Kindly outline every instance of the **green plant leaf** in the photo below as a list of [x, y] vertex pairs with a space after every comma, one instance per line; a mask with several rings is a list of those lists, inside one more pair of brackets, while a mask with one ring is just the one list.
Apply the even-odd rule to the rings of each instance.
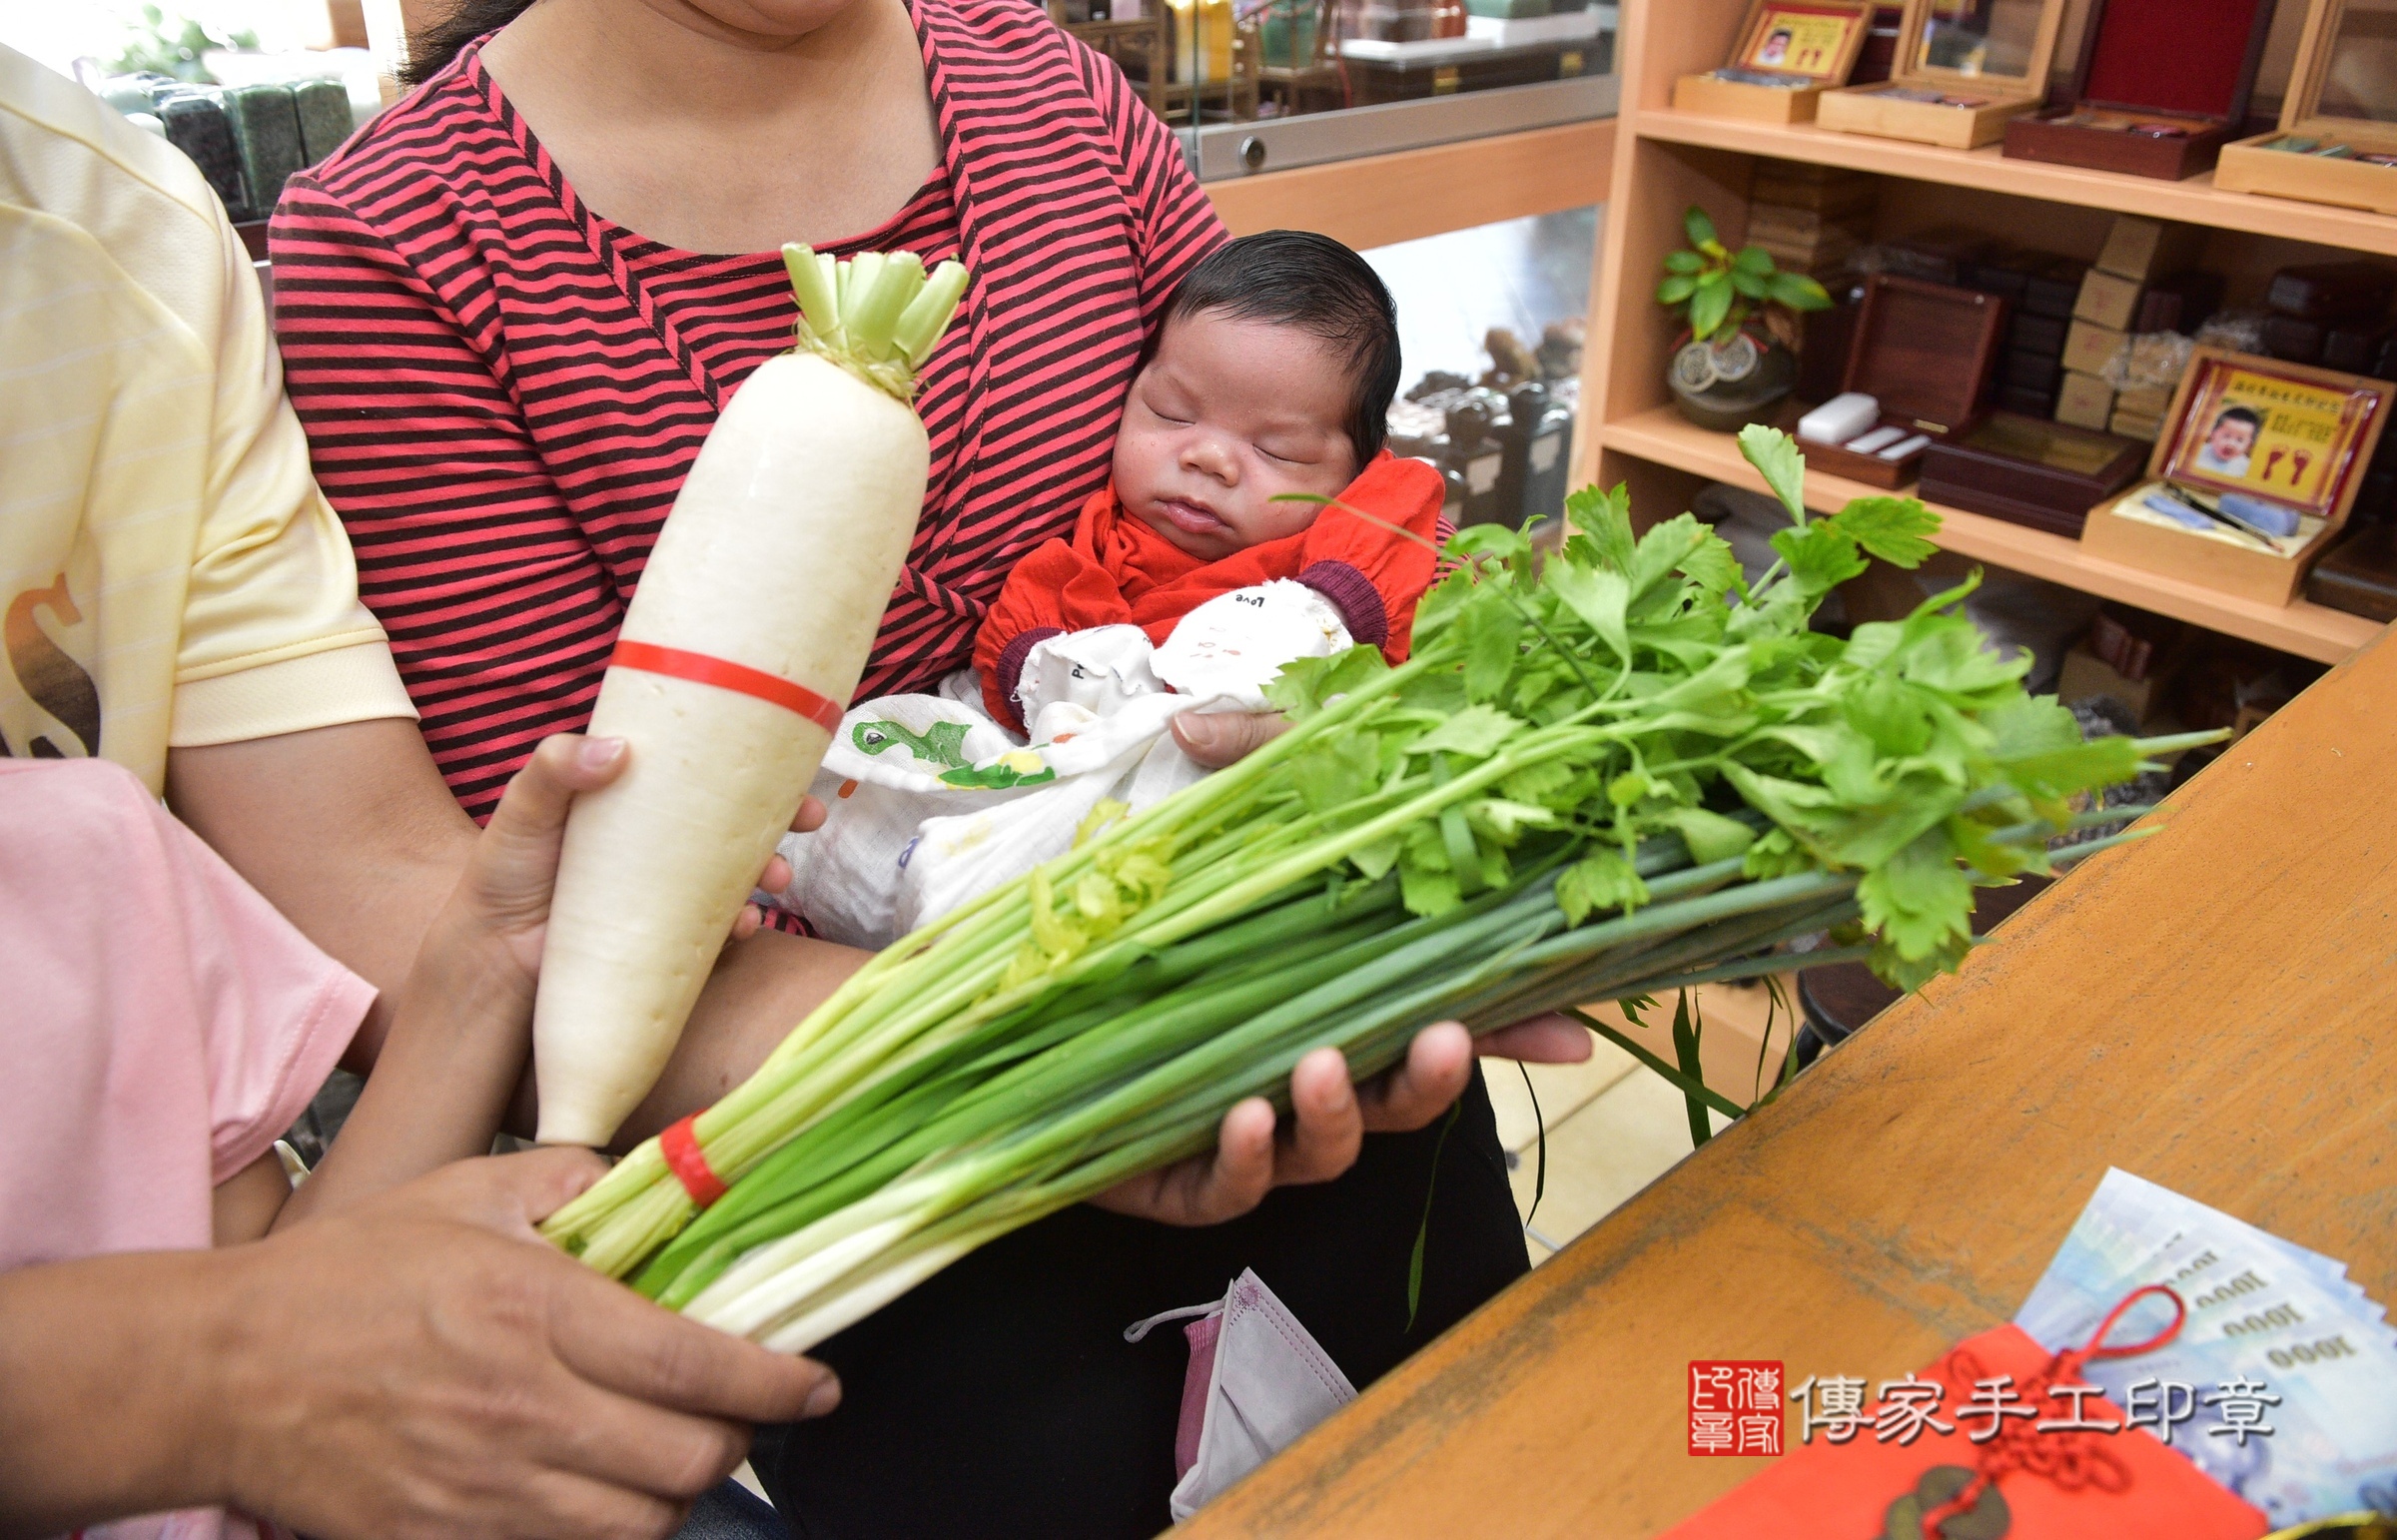
[[1862, 878], [1857, 891], [1866, 924], [1878, 932], [1900, 958], [1912, 961], [1933, 960], [1945, 956], [1952, 945], [1969, 939], [1973, 894], [1972, 882], [1957, 864], [1955, 845], [1943, 829], [1926, 831]]
[[1757, 470], [1797, 523], [1803, 525], [1807, 521], [1803, 493], [1805, 464], [1802, 452], [1789, 434], [1762, 424], [1751, 424], [1742, 428], [1738, 436], [1741, 453]]
[[1627, 611], [1630, 595], [1629, 581], [1623, 573], [1611, 570], [1586, 568], [1558, 561], [1542, 576], [1545, 583], [1561, 602], [1599, 635], [1625, 664], [1630, 663]]
[[[1689, 992], [1683, 989], [1679, 995], [1671, 1031], [1680, 1073], [1688, 1081], [1704, 1085], [1703, 1067], [1700, 1055], [1700, 1024], [1692, 1008]], [[1685, 1103], [1694, 1149], [1702, 1147], [1712, 1135], [1706, 1101], [1685, 1091]]]
[[1745, 823], [1707, 809], [1674, 809], [1664, 820], [1681, 835], [1693, 861], [1699, 864], [1707, 864], [1744, 854], [1757, 839], [1757, 832]]
[[1869, 563], [1853, 539], [1824, 521], [1803, 527], [1778, 530], [1771, 538], [1771, 545], [1788, 563], [1793, 581], [1810, 597], [1818, 597], [1868, 569]]
[[1617, 850], [1602, 847], [1558, 876], [1555, 892], [1557, 903], [1571, 925], [1579, 925], [1595, 912], [1622, 910], [1627, 913], [1648, 901], [1648, 889], [1633, 866]]
[[1737, 557], [1729, 543], [1709, 530], [1705, 537], [1680, 561], [1679, 570], [1693, 582], [1710, 598], [1732, 590], [1746, 596], [1744, 576]]
[[1765, 280], [1735, 267], [1730, 272], [1730, 278], [1733, 286], [1739, 294], [1747, 298], [1760, 300], [1766, 298], [1767, 290]]
[[1833, 302], [1819, 281], [1805, 275], [1787, 272], [1774, 272], [1767, 281], [1770, 299], [1793, 311], [1810, 312], [1829, 309]]
[[1524, 726], [1521, 721], [1486, 704], [1470, 706], [1448, 718], [1409, 746], [1409, 752], [1420, 754], [1443, 751], [1474, 759], [1485, 759], [1498, 751], [1512, 735]]
[[1728, 277], [1718, 274], [1701, 281], [1691, 301], [1689, 320], [1695, 338], [1700, 341], [1708, 340], [1722, 324], [1729, 313], [1735, 294]]
[[1684, 220], [1685, 233], [1692, 247], [1703, 249], [1709, 244], [1718, 242], [1717, 229], [1712, 220], [1701, 207], [1692, 204], [1685, 213]]
[[1753, 244], [1744, 248], [1733, 258], [1733, 271], [1761, 279], [1774, 273], [1775, 265], [1771, 256], [1763, 247]]
[[1905, 568], [1914, 568], [1938, 549], [1931, 539], [1941, 527], [1941, 518], [1917, 498], [1886, 496], [1856, 498], [1829, 520], [1870, 554]]
[[[1629, 572], [1636, 545], [1629, 517], [1629, 491], [1626, 483], [1618, 483], [1614, 488], [1602, 490], [1595, 486], [1585, 487], [1567, 496], [1565, 508], [1568, 521], [1600, 559], [1620, 571]], [[1574, 542], [1568, 542], [1568, 556], [1579, 548]]]
[[1671, 306], [1686, 302], [1699, 286], [1699, 280], [1691, 275], [1673, 274], [1664, 278], [1657, 287], [1656, 298], [1660, 304]]
[[1676, 250], [1665, 255], [1664, 266], [1668, 272], [1676, 274], [1695, 275], [1705, 266], [1704, 259], [1694, 251]]
[[1432, 1205], [1436, 1192], [1436, 1181], [1440, 1160], [1449, 1134], [1461, 1117], [1462, 1099], [1451, 1105], [1435, 1145], [1430, 1174], [1427, 1178], [1424, 1205], [1417, 1232], [1410, 1250], [1406, 1291], [1408, 1308], [1406, 1330], [1411, 1331], [1417, 1314]]

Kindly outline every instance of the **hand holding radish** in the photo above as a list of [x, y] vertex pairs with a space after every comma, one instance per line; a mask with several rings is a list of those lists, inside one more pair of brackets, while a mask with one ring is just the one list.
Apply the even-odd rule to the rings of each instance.
[[[428, 928], [373, 1074], [353, 1114], [313, 1178], [284, 1201], [273, 1222], [281, 1228], [342, 1207], [454, 1161], [486, 1154], [524, 1078], [535, 990], [568, 808], [575, 796], [600, 790], [618, 778], [631, 757], [621, 740], [562, 734], [545, 739], [511, 781], [491, 820], [475, 839], [455, 891]], [[810, 799], [798, 823], [802, 829], [820, 826], [823, 810]], [[760, 919], [752, 907], [733, 928], [734, 938], [755, 931]], [[789, 880], [772, 862], [763, 880]]]
[[542, 1143], [604, 1145], [656, 1081], [776, 842], [789, 827], [859, 678], [916, 528], [930, 457], [924, 428], [911, 406], [913, 376], [947, 327], [968, 279], [954, 262], [929, 275], [913, 254], [865, 254], [845, 265], [794, 245], [784, 255], [802, 313], [796, 350], [761, 365], [727, 404], [684, 482], [628, 608], [590, 726], [633, 745], [633, 766], [609, 787], [580, 797], [566, 828], [533, 1025]]

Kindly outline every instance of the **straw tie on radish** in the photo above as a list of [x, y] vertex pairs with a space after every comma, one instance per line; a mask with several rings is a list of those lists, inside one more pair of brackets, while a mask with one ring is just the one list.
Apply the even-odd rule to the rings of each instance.
[[628, 609], [587, 730], [629, 742], [630, 766], [611, 786], [578, 799], [567, 824], [533, 1021], [540, 1142], [601, 1146], [657, 1080], [742, 903], [794, 816], [858, 680], [918, 522], [929, 462], [926, 433], [911, 404], [915, 373], [949, 324], [969, 279], [962, 265], [946, 262], [928, 276], [915, 254], [865, 254], [846, 264], [794, 244], [783, 251], [802, 314], [795, 349], [762, 365], [741, 386], [708, 435], [653, 549]]

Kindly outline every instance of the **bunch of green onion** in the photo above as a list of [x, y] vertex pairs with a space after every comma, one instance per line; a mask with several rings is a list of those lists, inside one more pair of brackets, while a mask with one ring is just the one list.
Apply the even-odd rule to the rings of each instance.
[[[807, 1017], [750, 1080], [695, 1120], [697, 1146], [730, 1190], [701, 1211], [651, 1140], [542, 1227], [562, 1247], [684, 1313], [784, 1350], [805, 1350], [995, 1236], [1212, 1144], [1222, 1114], [1244, 1097], [1280, 1096], [1299, 1057], [1330, 1044], [1361, 1078], [1397, 1061], [1415, 1031], [1446, 1019], [1483, 1032], [1539, 1014], [1787, 969], [1784, 942], [1831, 933], [1809, 964], [1861, 957], [1906, 988], [1956, 965], [1968, 947], [1972, 887], [2049, 868], [2048, 841], [2090, 818], [2073, 799], [2136, 774], [2144, 754], [2197, 740], [2083, 740], [2069, 713], [2020, 689], [2024, 662], [1999, 659], [1956, 608], [1970, 584], [1844, 641], [1809, 629], [1813, 608], [1872, 555], [1914, 566], [1937, 520], [1912, 499], [1873, 498], [1809, 522], [1793, 443], [1752, 427], [1741, 444], [1792, 513], [1774, 569], [1749, 586], [1724, 542], [1687, 513], [1636, 536], [1621, 492], [1576, 494], [1573, 537], [1545, 555], [1514, 531], [1477, 527], [1449, 542], [1457, 567], [1421, 604], [1408, 663], [1390, 669], [1372, 647], [1289, 666], [1270, 692], [1294, 726], [1248, 758], [1136, 815], [1103, 806], [1071, 852], [886, 949]], [[1695, 1100], [1739, 1112], [1690, 1073], [1649, 1059]]]

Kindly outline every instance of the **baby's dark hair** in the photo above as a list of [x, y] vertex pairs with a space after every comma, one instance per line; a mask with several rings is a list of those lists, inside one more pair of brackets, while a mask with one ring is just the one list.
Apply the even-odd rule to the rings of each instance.
[[2226, 422], [2236, 421], [2245, 423], [2253, 431], [2261, 431], [2261, 415], [2253, 409], [2243, 405], [2234, 405], [2224, 409], [2217, 415], [2213, 427], [2217, 429]]
[[1170, 300], [1163, 325], [1202, 313], [1297, 327], [1348, 354], [1351, 380], [1350, 411], [1344, 427], [1361, 469], [1385, 445], [1387, 412], [1400, 383], [1399, 345], [1394, 304], [1384, 284], [1360, 256], [1337, 241], [1312, 233], [1279, 230], [1239, 238], [1216, 250], [1186, 276]]

